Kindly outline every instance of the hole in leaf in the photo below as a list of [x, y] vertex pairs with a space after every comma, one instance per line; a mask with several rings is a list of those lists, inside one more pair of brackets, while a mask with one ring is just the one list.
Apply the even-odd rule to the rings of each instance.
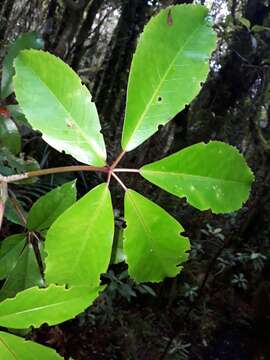
[[161, 124], [159, 125], [158, 126], [158, 131], [162, 131], [161, 130], [163, 127], [163, 125]]
[[122, 227], [123, 229], [127, 228], [127, 223], [124, 221], [123, 220]]
[[163, 99], [160, 95], [157, 100], [159, 103], [162, 102]]

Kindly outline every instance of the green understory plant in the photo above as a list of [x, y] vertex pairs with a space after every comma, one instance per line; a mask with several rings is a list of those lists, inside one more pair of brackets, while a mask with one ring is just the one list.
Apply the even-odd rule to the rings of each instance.
[[[197, 95], [209, 71], [209, 58], [216, 45], [216, 36], [212, 29], [206, 7], [197, 5], [177, 5], [164, 10], [150, 20], [139, 39], [130, 70], [125, 117], [121, 144], [123, 150], [112, 164], [106, 164], [106, 150], [95, 105], [88, 90], [71, 68], [58, 58], [40, 50], [24, 50], [19, 53], [14, 63], [15, 71], [13, 82], [16, 98], [29, 124], [36, 130], [40, 131], [44, 140], [55, 149], [70, 155], [83, 164], [71, 166], [37, 170], [9, 175], [1, 175], [2, 208], [8, 196], [8, 185], [47, 174], [81, 171], [95, 171], [107, 174], [107, 181], [97, 186], [77, 201], [75, 182], [69, 182], [40, 197], [24, 217], [26, 231], [22, 234], [15, 234], [4, 240], [0, 249], [0, 274], [2, 279], [6, 279], [0, 295], [3, 300], [0, 304], [0, 326], [15, 329], [38, 327], [44, 323], [52, 325], [71, 319], [89, 307], [104, 288], [100, 283], [100, 275], [107, 271], [111, 258], [114, 234], [114, 217], [109, 187], [113, 177], [125, 191], [124, 218], [127, 225], [123, 233], [123, 258], [128, 265], [129, 276], [137, 282], [160, 282], [166, 277], [174, 277], [181, 271], [183, 263], [187, 260], [190, 247], [189, 239], [181, 234], [184, 230], [180, 223], [162, 208], [134, 190], [128, 188], [121, 180], [121, 173], [138, 174], [159, 187], [178, 197], [186, 197], [188, 203], [201, 211], [211, 209], [215, 214], [236, 211], [247, 200], [253, 179], [253, 175], [241, 154], [234, 147], [218, 141], [195, 144], [165, 158], [137, 169], [119, 167], [119, 163], [126, 153], [136, 148], [156, 132], [160, 125], [165, 125]], [[6, 354], [5, 359], [12, 359], [12, 350], [21, 359], [59, 359], [59, 355], [51, 350], [1, 331], [0, 336], [0, 352]]]

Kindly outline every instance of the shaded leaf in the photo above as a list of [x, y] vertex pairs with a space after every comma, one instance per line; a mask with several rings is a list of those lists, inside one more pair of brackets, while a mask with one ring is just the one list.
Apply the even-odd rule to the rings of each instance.
[[10, 46], [6, 55], [4, 59], [2, 72], [1, 89], [1, 98], [3, 99], [9, 95], [13, 92], [12, 79], [15, 72], [13, 66], [13, 62], [21, 50], [33, 48], [38, 49], [42, 49], [44, 46], [44, 42], [37, 33], [33, 32], [28, 32], [30, 33], [25, 33], [15, 40], [15, 42]]
[[6, 147], [9, 151], [15, 155], [17, 155], [21, 150], [21, 137], [18, 129], [15, 123], [9, 118], [5, 118], [1, 116], [0, 117], [0, 148], [2, 147]]
[[217, 141], [212, 141], [207, 144], [203, 143], [199, 143], [186, 148], [159, 161], [144, 166], [139, 170], [142, 176], [156, 185], [173, 194], [180, 197], [186, 197], [188, 202], [193, 206], [201, 210], [206, 210], [210, 208], [214, 213], [220, 213], [231, 212], [241, 208], [243, 203], [247, 200], [254, 177], [245, 160], [236, 148], [224, 143]]
[[[32, 171], [40, 169], [38, 162], [34, 159], [28, 156], [25, 160], [23, 157], [17, 157], [12, 154], [7, 148], [1, 148], [0, 151], [0, 174], [5, 176], [24, 173], [25, 172]], [[20, 181], [20, 184], [24, 183], [26, 184], [33, 183], [37, 181], [37, 177], [35, 177], [23, 180]]]
[[209, 70], [208, 60], [216, 45], [216, 36], [207, 17], [208, 11], [206, 7], [198, 5], [178, 5], [163, 10], [149, 21], [139, 39], [138, 45], [132, 61], [128, 85], [126, 112], [122, 138], [122, 146], [124, 150], [129, 151], [135, 148], [156, 132], [159, 126], [167, 123], [193, 99], [200, 92], [201, 84], [205, 80]]
[[25, 234], [14, 234], [1, 241], [0, 252], [0, 279], [5, 279], [8, 275], [16, 265], [19, 257], [25, 245], [26, 240], [25, 238]]
[[18, 292], [34, 286], [44, 286], [44, 282], [41, 275], [39, 267], [33, 247], [31, 244], [27, 244], [23, 251], [20, 255], [15, 266], [9, 274], [3, 286], [0, 291], [0, 301], [6, 298], [15, 296]]
[[[10, 198], [8, 198], [6, 202], [5, 214], [4, 214], [6, 219], [18, 225], [25, 226], [25, 224], [21, 217], [18, 214]], [[25, 219], [27, 217], [27, 213], [21, 206], [20, 209], [21, 212]], [[18, 202], [18, 199], [17, 200]]]
[[14, 82], [16, 97], [28, 121], [34, 129], [41, 131], [43, 134], [43, 139], [50, 145], [59, 151], [64, 151], [80, 161], [89, 164], [100, 166], [105, 165], [106, 153], [103, 137], [100, 131], [99, 119], [95, 105], [91, 100], [91, 96], [87, 88], [81, 84], [81, 80], [72, 69], [59, 58], [46, 52], [34, 50], [27, 50], [21, 52], [15, 61], [16, 75], [14, 78]]
[[91, 305], [98, 295], [100, 288], [93, 289], [89, 289], [89, 287], [74, 287], [67, 289], [63, 286], [57, 286], [52, 284], [47, 288], [42, 288], [32, 287], [17, 294], [15, 298], [7, 299], [0, 303], [0, 326], [8, 327], [16, 329], [27, 328], [31, 326], [38, 327], [44, 323], [50, 325], [54, 325], [65, 321], [74, 317]]
[[1, 356], [3, 360], [38, 360], [36, 359], [43, 360], [55, 360], [64, 359], [59, 355], [57, 354], [55, 350], [36, 343], [31, 341], [27, 341], [20, 337], [4, 332], [0, 332], [0, 350]]
[[40, 197], [33, 205], [30, 210], [28, 214], [27, 221], [27, 228], [30, 230], [43, 230], [49, 228], [56, 219], [68, 208], [76, 201], [76, 189], [75, 180], [67, 183], [52, 190], [46, 194]]
[[165, 210], [143, 196], [132, 190], [128, 189], [125, 195], [125, 219], [128, 227], [124, 230], [124, 248], [130, 276], [138, 282], [160, 282], [166, 277], [174, 277], [180, 272], [182, 268], [180, 264], [187, 260], [188, 256], [187, 252], [190, 248], [189, 240], [181, 235], [184, 230], [182, 226], [170, 215]]
[[110, 193], [107, 184], [103, 183], [89, 192], [72, 206], [68, 209], [56, 220], [48, 231], [45, 242], [45, 250], [48, 255], [45, 260], [46, 264], [45, 276], [47, 283], [53, 283], [73, 285], [88, 285], [92, 287], [98, 286], [100, 282], [100, 275], [107, 271], [110, 259], [114, 232], [114, 217], [112, 207]]

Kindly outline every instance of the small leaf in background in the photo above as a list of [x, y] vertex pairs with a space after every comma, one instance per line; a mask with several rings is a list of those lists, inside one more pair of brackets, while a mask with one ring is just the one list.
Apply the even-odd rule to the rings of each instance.
[[30, 210], [28, 214], [27, 221], [27, 228], [30, 230], [41, 230], [48, 229], [57, 218], [76, 201], [76, 188], [75, 181], [72, 181], [56, 188], [44, 195], [39, 198], [33, 205]]
[[11, 272], [9, 274], [3, 286], [0, 291], [0, 301], [6, 298], [14, 297], [18, 292], [34, 286], [44, 286], [44, 282], [41, 275], [39, 267], [33, 247], [31, 244], [27, 244], [23, 250]]
[[[6, 219], [15, 224], [25, 227], [25, 223], [16, 210], [14, 205], [11, 199], [9, 197], [6, 202], [5, 212], [4, 215]], [[20, 206], [20, 210], [22, 214], [22, 216], [26, 219], [27, 216], [27, 212], [22, 208], [24, 207]], [[20, 200], [16, 199], [17, 202]]]
[[206, 144], [204, 143], [199, 143], [186, 148], [159, 161], [143, 166], [140, 170], [141, 175], [152, 183], [173, 194], [180, 197], [186, 197], [188, 202], [193, 206], [201, 210], [211, 209], [215, 213], [222, 213], [231, 212], [239, 209], [248, 198], [251, 187], [254, 177], [244, 158], [236, 148], [222, 142], [216, 141], [212, 141]]
[[180, 234], [184, 231], [182, 226], [170, 215], [165, 210], [143, 196], [130, 189], [125, 193], [125, 218], [127, 226], [124, 232], [124, 248], [130, 276], [138, 282], [160, 282], [166, 277], [174, 277], [180, 272], [182, 268], [181, 264], [187, 260], [188, 256], [187, 251], [190, 250], [190, 244], [188, 239]]
[[48, 231], [45, 242], [45, 250], [48, 255], [45, 260], [46, 264], [45, 277], [47, 283], [67, 284], [71, 286], [76, 285], [85, 285], [93, 287], [97, 287], [100, 282], [100, 274], [106, 272], [110, 261], [114, 231], [114, 218], [110, 193], [107, 184], [103, 183], [94, 188], [68, 209], [55, 221]]
[[43, 139], [50, 145], [59, 151], [64, 151], [72, 156], [81, 162], [98, 166], [104, 166], [106, 158], [106, 151], [98, 116], [95, 104], [92, 101], [91, 95], [86, 86], [82, 85], [79, 77], [72, 69], [59, 58], [46, 52], [34, 50], [26, 50], [21, 52], [15, 61], [16, 75], [14, 78], [14, 85], [17, 99], [28, 121], [34, 129], [41, 131], [43, 135]]
[[257, 32], [270, 31], [270, 27], [267, 27], [259, 25], [254, 25], [251, 29], [251, 31], [255, 33]]
[[17, 294], [15, 298], [7, 299], [0, 303], [0, 326], [16, 329], [24, 329], [31, 326], [38, 327], [44, 323], [50, 325], [54, 325], [65, 321], [74, 317], [89, 307], [96, 298], [102, 289], [100, 288], [92, 289], [82, 286], [66, 289], [65, 286], [57, 286], [52, 284], [47, 288], [32, 287]]
[[149, 21], [139, 39], [138, 45], [132, 61], [129, 77], [125, 118], [122, 137], [122, 148], [127, 151], [134, 149], [157, 131], [159, 126], [167, 123], [192, 100], [200, 91], [202, 82], [206, 79], [209, 69], [209, 58], [216, 45], [216, 35], [212, 29], [208, 17], [208, 11], [205, 6], [185, 4], [170, 7], [161, 11]]
[[248, 29], [250, 29], [251, 25], [250, 21], [246, 18], [242, 17], [240, 17], [239, 20], [239, 22], [243, 25]]
[[19, 105], [8, 105], [7, 108], [11, 115], [14, 120], [20, 125], [24, 125], [31, 128], [31, 126], [28, 122]]
[[[3, 147], [4, 148], [0, 148], [0, 174], [5, 176], [23, 173], [40, 169], [38, 162], [34, 159], [30, 157], [28, 157], [25, 159], [21, 157], [17, 157], [12, 154], [7, 148]], [[20, 181], [20, 184], [24, 183], [25, 184], [29, 184], [33, 183], [37, 181], [37, 177], [32, 177], [34, 178], [31, 178]]]
[[12, 119], [0, 116], [0, 148], [5, 147], [12, 153], [15, 155], [19, 154], [21, 150], [21, 137], [18, 129], [16, 125], [13, 121]]
[[26, 242], [25, 234], [14, 234], [1, 241], [0, 252], [0, 279], [8, 278], [7, 277], [8, 275], [16, 265], [19, 257], [22, 252]]
[[23, 360], [57, 360], [64, 359], [56, 353], [56, 351], [50, 348], [25, 339], [5, 332], [0, 332], [0, 348], [1, 358], [4, 360], [16, 360], [14, 359]]
[[3, 99], [10, 95], [13, 91], [12, 80], [13, 76], [15, 73], [13, 65], [13, 62], [21, 50], [26, 49], [34, 48], [35, 49], [41, 49], [44, 47], [44, 43], [41, 37], [37, 33], [33, 32], [28, 32], [30, 33], [25, 33], [15, 40], [15, 42], [10, 46], [6, 55], [3, 62], [2, 76], [1, 87], [1, 98]]

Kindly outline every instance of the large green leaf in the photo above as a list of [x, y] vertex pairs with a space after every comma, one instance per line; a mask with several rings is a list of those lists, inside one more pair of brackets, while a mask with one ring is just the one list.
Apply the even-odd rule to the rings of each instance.
[[11, 299], [7, 299], [0, 303], [0, 326], [8, 327], [16, 329], [24, 329], [31, 326], [38, 327], [42, 324], [54, 325], [65, 321], [74, 317], [91, 305], [98, 295], [100, 288], [90, 289], [87, 287], [74, 287], [67, 289], [63, 286], [57, 286], [53, 284], [46, 288], [41, 288], [33, 287], [18, 293], [16, 297]]
[[36, 343], [31, 341], [27, 341], [20, 337], [4, 332], [0, 332], [0, 347], [1, 359], [6, 360], [57, 360], [64, 359], [59, 355], [57, 354], [55, 350]]
[[13, 92], [12, 79], [15, 72], [14, 70], [13, 63], [14, 59], [16, 58], [20, 51], [24, 49], [28, 49], [32, 48], [39, 49], [43, 48], [44, 44], [43, 40], [40, 37], [37, 33], [33, 32], [29, 32], [21, 35], [10, 47], [4, 60], [3, 65], [2, 73], [1, 88], [1, 94], [2, 100]]
[[44, 282], [41, 275], [39, 267], [34, 250], [32, 244], [27, 244], [17, 261], [16, 265], [9, 274], [3, 286], [0, 291], [0, 300], [10, 297], [15, 296], [18, 292], [34, 286], [44, 286]]
[[215, 213], [222, 213], [234, 211], [241, 208], [242, 204], [247, 200], [254, 177], [245, 160], [236, 148], [224, 143], [217, 141], [212, 141], [207, 144], [203, 143], [199, 143], [186, 148], [178, 152], [159, 161], [143, 166], [140, 170], [141, 175], [148, 180], [165, 190], [177, 196], [186, 197], [188, 202], [193, 206], [201, 210], [206, 210], [210, 208]]
[[30, 210], [28, 214], [27, 221], [27, 228], [30, 230], [43, 230], [49, 228], [54, 221], [68, 208], [76, 201], [76, 186], [74, 180], [54, 189], [38, 199], [34, 204]]
[[180, 264], [187, 260], [188, 254], [186, 253], [190, 248], [189, 240], [181, 235], [184, 230], [182, 226], [170, 215], [165, 210], [136, 192], [129, 189], [125, 195], [125, 218], [127, 225], [124, 235], [124, 250], [129, 269], [130, 276], [139, 282], [157, 282], [161, 281], [166, 277], [174, 277], [180, 272], [181, 268]]
[[105, 165], [106, 153], [105, 146], [102, 134], [100, 132], [100, 126], [97, 111], [90, 94], [87, 88], [82, 84], [80, 79], [73, 70], [60, 59], [46, 52], [34, 50], [26, 50], [21, 52], [15, 61], [16, 76], [14, 78], [14, 84], [16, 97], [28, 121], [33, 128], [42, 132], [44, 140], [59, 151], [64, 151], [78, 160], [82, 162], [100, 166]]
[[180, 111], [200, 92], [201, 82], [205, 81], [208, 71], [208, 59], [216, 45], [216, 36], [207, 17], [208, 12], [206, 7], [198, 5], [178, 5], [162, 10], [158, 15], [153, 17], [146, 26], [140, 38], [132, 63], [129, 78], [125, 119], [122, 138], [122, 146], [124, 150], [129, 151], [135, 148], [157, 131], [159, 126], [167, 123]]
[[16, 155], [21, 151], [21, 137], [17, 127], [13, 121], [9, 118], [5, 118], [1, 116], [0, 117], [0, 148], [4, 147], [8, 148], [10, 152]]
[[0, 254], [0, 279], [5, 279], [8, 275], [16, 265], [19, 257], [25, 245], [26, 240], [24, 234], [14, 234], [1, 241]]
[[67, 210], [57, 219], [48, 231], [45, 242], [45, 250], [49, 256], [45, 259], [46, 265], [45, 278], [48, 283], [53, 283], [73, 285], [88, 285], [92, 287], [98, 286], [100, 282], [100, 274], [106, 272], [110, 261], [114, 230], [114, 219], [110, 194], [107, 184], [103, 183], [93, 189]]

